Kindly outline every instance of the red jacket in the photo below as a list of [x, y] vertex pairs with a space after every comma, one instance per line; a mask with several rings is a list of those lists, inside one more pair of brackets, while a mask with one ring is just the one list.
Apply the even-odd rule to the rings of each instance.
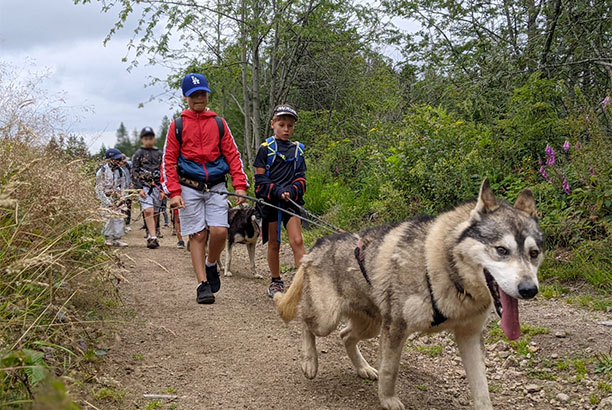
[[[183, 122], [181, 153], [187, 159], [203, 164], [213, 161], [220, 156], [218, 138], [219, 132], [217, 124], [214, 118], [217, 114], [210, 110], [199, 114], [189, 110], [184, 110], [181, 114]], [[161, 168], [161, 183], [165, 193], [171, 197], [179, 196], [182, 191], [178, 181], [177, 164], [179, 145], [175, 132], [175, 125], [174, 120], [170, 125], [164, 147]], [[248, 180], [243, 168], [243, 164], [239, 152], [227, 123], [223, 120], [225, 131], [221, 144], [221, 150], [224, 157], [229, 166], [234, 190], [246, 190], [248, 186]]]

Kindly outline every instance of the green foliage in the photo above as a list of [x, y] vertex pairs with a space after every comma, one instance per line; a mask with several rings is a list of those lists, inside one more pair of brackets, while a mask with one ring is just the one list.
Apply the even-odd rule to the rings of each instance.
[[429, 346], [427, 345], [417, 345], [419, 346], [415, 346], [415, 350], [419, 352], [427, 355], [433, 358], [434, 358], [440, 355], [443, 351], [443, 347], [438, 345]]
[[[595, 373], [608, 373], [612, 374], [612, 346], [608, 354], [602, 353], [596, 354], [595, 359], [596, 357], [597, 364], [595, 369]], [[612, 388], [609, 384], [605, 387], [608, 393], [612, 393]]]

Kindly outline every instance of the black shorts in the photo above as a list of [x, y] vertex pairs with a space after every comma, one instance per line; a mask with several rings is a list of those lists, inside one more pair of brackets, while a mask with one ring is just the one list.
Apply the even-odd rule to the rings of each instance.
[[[278, 213], [282, 212], [281, 217], [282, 223], [285, 228], [290, 218], [295, 216], [288, 213], [258, 203], [256, 207], [257, 212], [259, 213], [262, 219], [262, 242], [265, 243], [268, 241], [268, 223], [276, 223], [278, 220]], [[288, 211], [301, 216], [301, 211], [297, 208], [291, 204], [283, 204], [282, 208], [287, 209]]]

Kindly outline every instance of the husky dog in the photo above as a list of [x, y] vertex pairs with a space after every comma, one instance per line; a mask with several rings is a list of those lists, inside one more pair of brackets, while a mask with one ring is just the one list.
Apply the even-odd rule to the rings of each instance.
[[261, 218], [257, 214], [254, 207], [242, 205], [229, 209], [228, 216], [228, 221], [229, 225], [228, 234], [228, 239], [226, 243], [225, 256], [224, 276], [232, 276], [230, 269], [231, 261], [232, 257], [231, 252], [233, 245], [237, 243], [241, 243], [247, 246], [250, 261], [251, 271], [255, 278], [264, 278], [256, 272], [255, 261], [255, 247], [260, 235]]
[[[492, 409], [485, 371], [482, 334], [492, 302], [501, 318], [501, 327], [511, 341], [519, 337], [518, 299], [532, 299], [538, 292], [537, 272], [542, 260], [543, 236], [536, 219], [535, 201], [529, 189], [521, 192], [514, 206], [495, 198], [487, 179], [482, 183], [477, 200], [460, 206], [435, 218], [425, 217], [408, 220], [393, 227], [382, 227], [366, 230], [359, 236], [349, 233], [339, 234], [319, 239], [305, 257], [288, 291], [275, 297], [280, 315], [287, 322], [295, 317], [299, 307], [303, 323], [302, 342], [302, 371], [308, 379], [317, 375], [318, 362], [315, 338], [329, 335], [343, 318], [347, 322], [340, 334], [350, 359], [359, 376], [378, 380], [379, 401], [384, 409], [405, 409], [395, 391], [395, 387], [402, 349], [407, 337], [413, 332], [430, 333], [446, 330], [452, 331], [460, 352], [476, 409]], [[380, 361], [378, 370], [368, 364], [356, 345], [361, 340], [374, 337], [380, 334]]]

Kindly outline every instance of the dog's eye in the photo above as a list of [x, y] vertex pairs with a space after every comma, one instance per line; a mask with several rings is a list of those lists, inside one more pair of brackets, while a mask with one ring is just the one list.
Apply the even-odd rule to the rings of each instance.
[[531, 250], [529, 254], [530, 254], [530, 257], [534, 259], [538, 257], [539, 255], [539, 251], [534, 249], [535, 250]]
[[509, 250], [507, 248], [500, 246], [498, 246], [495, 248], [497, 252], [500, 256], [505, 256], [509, 254]]

